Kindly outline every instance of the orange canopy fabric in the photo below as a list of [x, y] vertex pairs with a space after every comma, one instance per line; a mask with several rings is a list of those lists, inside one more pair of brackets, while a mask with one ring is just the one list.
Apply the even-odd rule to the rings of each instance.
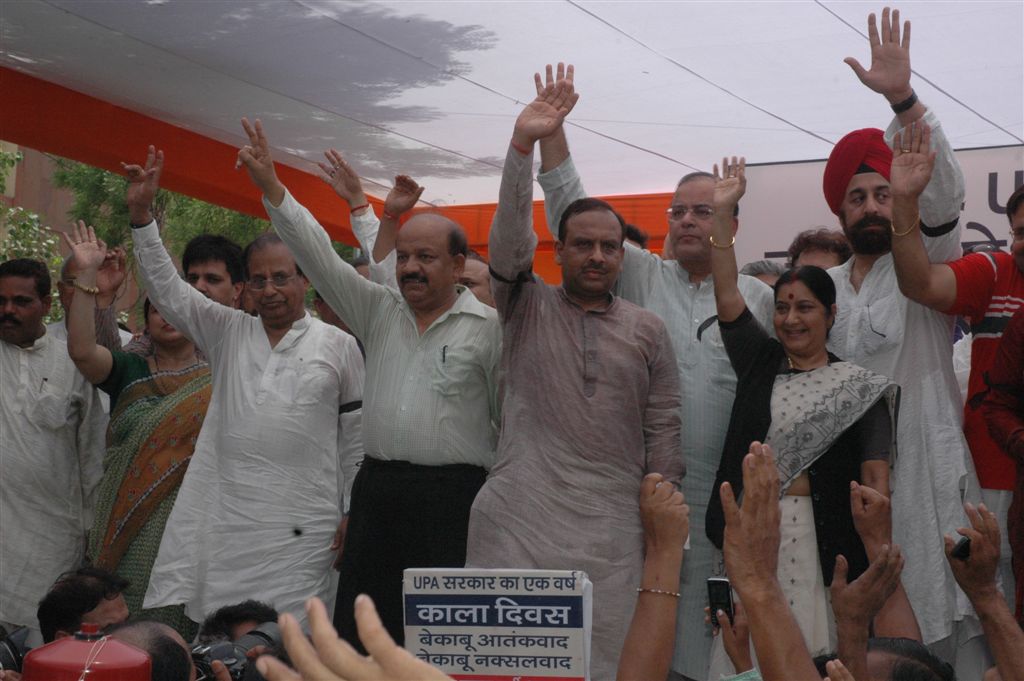
[[[5, 95], [5, 105], [0, 108], [0, 137], [13, 143], [66, 157], [114, 172], [121, 172], [120, 162], [141, 162], [150, 143], [163, 150], [166, 158], [162, 187], [251, 215], [266, 217], [259, 194], [243, 170], [234, 170], [237, 148], [228, 144], [20, 72], [0, 67], [0, 87]], [[300, 203], [309, 208], [333, 238], [356, 246], [345, 204], [313, 174], [278, 163], [278, 175]], [[661, 193], [605, 197], [629, 223], [636, 224], [652, 235], [651, 249], [659, 250], [667, 228], [665, 213], [672, 194]], [[445, 206], [435, 210], [463, 225], [472, 248], [486, 255], [487, 238], [495, 203]], [[560, 282], [561, 273], [553, 258], [554, 242], [547, 230], [542, 201], [534, 205], [534, 221], [539, 240], [535, 269], [547, 282]], [[373, 196], [369, 199], [378, 213], [382, 210], [382, 200]]]

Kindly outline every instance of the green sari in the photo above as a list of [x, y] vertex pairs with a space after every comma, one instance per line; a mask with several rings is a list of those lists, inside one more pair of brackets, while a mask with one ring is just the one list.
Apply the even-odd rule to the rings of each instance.
[[164, 530], [201, 428], [211, 396], [211, 376], [208, 364], [203, 362], [181, 370], [151, 373], [145, 357], [114, 351], [111, 375], [99, 387], [111, 396], [111, 409], [103, 477], [98, 487], [95, 517], [90, 537], [88, 554], [93, 563], [129, 580], [131, 584], [123, 594], [132, 617], [141, 616], [171, 625], [189, 641], [195, 634], [196, 624], [187, 618], [182, 605], [143, 610], [143, 601]]

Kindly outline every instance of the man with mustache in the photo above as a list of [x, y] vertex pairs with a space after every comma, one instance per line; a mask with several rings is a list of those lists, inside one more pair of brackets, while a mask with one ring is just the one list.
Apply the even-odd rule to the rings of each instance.
[[[681, 393], [680, 417], [682, 421], [681, 442], [687, 473], [680, 486], [690, 508], [690, 546], [682, 568], [678, 617], [679, 625], [671, 678], [705, 681], [712, 640], [711, 626], [705, 624], [703, 609], [707, 604], [706, 580], [721, 562], [705, 532], [705, 517], [729, 423], [729, 416], [736, 393], [736, 376], [726, 353], [718, 324], [711, 264], [711, 236], [714, 177], [709, 172], [690, 172], [679, 180], [666, 214], [669, 231], [663, 257], [626, 242], [621, 261], [621, 271], [614, 289], [617, 295], [658, 315], [667, 326], [674, 349]], [[556, 239], [560, 216], [571, 202], [587, 196], [572, 159], [562, 124], [540, 140], [541, 169], [536, 179], [544, 191], [547, 223]], [[774, 304], [771, 288], [754, 277], [740, 274], [737, 283], [751, 311], [764, 328], [772, 328]], [[574, 67], [559, 65], [556, 73], [548, 65], [546, 83], [561, 80], [573, 83]], [[534, 77], [538, 90], [544, 87], [539, 74]], [[739, 228], [738, 217], [734, 216], [734, 228]]]
[[571, 203], [561, 216], [555, 250], [564, 281], [560, 287], [546, 285], [531, 274], [537, 239], [532, 227], [532, 163], [534, 143], [558, 127], [577, 95], [564, 79], [545, 87], [518, 117], [506, 159], [497, 208], [490, 234], [492, 288], [503, 330], [502, 369], [505, 386], [502, 429], [497, 462], [474, 503], [469, 527], [468, 567], [584, 570], [595, 586], [591, 678], [597, 681], [613, 680], [639, 586], [642, 598], [673, 598], [653, 583], [642, 583], [643, 541], [637, 498], [641, 481], [646, 473], [661, 473], [667, 485], [679, 483], [684, 471], [680, 442], [680, 399], [674, 352], [665, 325], [656, 315], [611, 294], [624, 257], [625, 222], [607, 203], [590, 197]]
[[242, 254], [246, 283], [260, 316], [254, 317], [213, 300], [181, 278], [161, 240], [151, 209], [163, 168], [163, 153], [150, 146], [144, 166], [125, 166], [129, 181], [126, 195], [136, 258], [148, 295], [165, 320], [192, 340], [208, 359], [213, 376], [212, 393], [201, 432], [164, 531], [144, 599], [144, 608], [183, 604], [188, 618], [200, 622], [211, 611], [256, 595], [304, 621], [303, 601], [312, 596], [330, 600], [336, 586], [331, 545], [342, 514], [342, 477], [339, 459], [339, 413], [358, 407], [363, 387], [363, 365], [355, 339], [309, 315], [303, 304], [308, 281], [282, 240], [271, 232], [255, 237]]
[[41, 643], [36, 613], [38, 604], [59, 575], [80, 565], [84, 557], [86, 533], [92, 523], [94, 492], [102, 474], [106, 420], [97, 392], [71, 362], [66, 342], [47, 333], [43, 320], [51, 306], [51, 279], [45, 263], [17, 258], [0, 264], [0, 456], [4, 467], [0, 479], [0, 517], [3, 521], [0, 561], [0, 624], [9, 630], [24, 625], [34, 630], [34, 642]]
[[[269, 145], [260, 122], [242, 121], [250, 142], [238, 155], [260, 192], [271, 222], [323, 298], [365, 344], [367, 376], [362, 425], [365, 459], [356, 477], [341, 562], [340, 584], [334, 622], [344, 640], [358, 644], [352, 603], [360, 592], [371, 596], [391, 637], [403, 642], [402, 571], [409, 567], [462, 567], [465, 561], [469, 509], [493, 462], [497, 435], [497, 368], [502, 340], [495, 312], [457, 283], [466, 257], [466, 236], [459, 225], [438, 214], [419, 214], [410, 219], [397, 234], [395, 274], [399, 290], [364, 279], [334, 252], [328, 235], [309, 212], [294, 199], [276, 175]], [[324, 172], [344, 172], [340, 156]]]
[[[837, 287], [837, 317], [829, 338], [829, 350], [841, 358], [891, 378], [902, 387], [898, 425], [898, 450], [892, 478], [893, 536], [907, 557], [903, 582], [920, 625], [925, 644], [951, 663], [969, 636], [962, 622], [970, 611], [943, 556], [943, 534], [968, 525], [959, 490], [975, 496], [979, 489], [960, 425], [961, 404], [951, 359], [953, 318], [913, 302], [900, 293], [891, 248], [893, 241], [908, 238], [915, 225], [894, 222], [889, 178], [893, 155], [890, 144], [900, 134], [906, 148], [913, 130], [931, 127], [931, 150], [937, 157], [931, 179], [920, 198], [920, 226], [928, 261], [951, 261], [961, 254], [958, 218], [965, 191], [963, 175], [937, 118], [917, 97], [910, 85], [909, 22], [901, 27], [898, 11], [884, 10], [878, 27], [874, 13], [868, 19], [872, 62], [866, 70], [853, 57], [846, 60], [864, 85], [884, 96], [897, 116], [885, 132], [869, 128], [849, 133], [834, 146], [823, 175], [824, 196], [852, 245], [853, 255], [845, 264], [828, 270]], [[960, 671], [967, 678], [981, 677], [985, 667]]]

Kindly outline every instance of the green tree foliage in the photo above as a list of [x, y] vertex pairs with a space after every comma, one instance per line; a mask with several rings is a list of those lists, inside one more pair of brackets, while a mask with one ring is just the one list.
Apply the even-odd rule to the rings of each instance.
[[[124, 197], [128, 181], [123, 176], [70, 160], [55, 158], [57, 170], [52, 178], [56, 186], [69, 189], [74, 194], [74, 202], [69, 214], [69, 220], [82, 219], [95, 228], [99, 236], [112, 246], [120, 245], [130, 249], [129, 220]], [[187, 243], [196, 236], [207, 233], [223, 235], [244, 247], [258, 235], [270, 229], [269, 221], [234, 211], [190, 197], [161, 189], [154, 202], [154, 216], [161, 227], [164, 240], [173, 254], [180, 257]], [[351, 257], [353, 248], [335, 241], [335, 250], [344, 257]]]
[[[27, 258], [41, 261], [47, 264], [51, 276], [53, 301], [56, 301], [56, 283], [59, 277], [62, 263], [59, 247], [59, 236], [42, 223], [39, 215], [20, 207], [0, 204], [0, 262], [20, 258]], [[0, 195], [6, 190], [6, 180], [8, 172], [22, 160], [22, 154], [15, 152], [0, 151]], [[64, 315], [60, 304], [54, 304], [45, 320], [47, 323], [61, 319]]]

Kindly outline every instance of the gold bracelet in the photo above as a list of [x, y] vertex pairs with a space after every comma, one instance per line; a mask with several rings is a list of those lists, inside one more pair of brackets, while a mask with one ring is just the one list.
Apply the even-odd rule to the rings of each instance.
[[733, 247], [735, 243], [735, 235], [733, 235], [729, 244], [727, 245], [723, 245], [716, 243], [713, 236], [709, 236], [710, 244], [714, 247], [722, 249], [728, 249]]
[[637, 593], [643, 593], [645, 592], [655, 594], [660, 594], [672, 596], [676, 598], [681, 598], [681, 593], [657, 589], [641, 588], [637, 588]]
[[96, 286], [86, 286], [80, 283], [76, 280], [72, 280], [72, 285], [76, 288], [88, 294], [93, 295], [98, 295], [100, 289]]
[[920, 225], [920, 217], [918, 216], [914, 223], [908, 228], [902, 232], [898, 231], [894, 219], [891, 224], [892, 235], [898, 237], [906, 236], [908, 234]]

